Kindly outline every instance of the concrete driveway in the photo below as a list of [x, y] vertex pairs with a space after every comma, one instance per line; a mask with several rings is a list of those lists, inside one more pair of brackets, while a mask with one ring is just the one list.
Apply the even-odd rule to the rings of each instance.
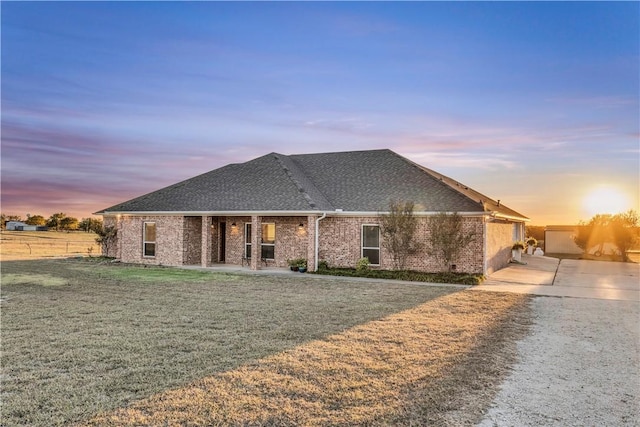
[[[471, 288], [475, 290], [527, 293], [541, 296], [531, 299], [533, 318], [531, 333], [517, 344], [518, 360], [477, 427], [528, 426], [638, 426], [638, 410], [640, 403], [640, 264], [578, 260], [560, 260], [552, 258], [527, 256], [522, 258], [526, 265], [513, 264], [491, 275], [483, 285]], [[564, 298], [550, 298], [545, 296], [568, 297]]]
[[555, 258], [524, 255], [522, 259], [525, 264], [511, 264], [507, 267], [494, 273], [481, 285], [473, 288], [475, 290], [524, 293], [538, 295], [617, 300], [630, 301], [640, 301], [640, 264], [615, 262], [580, 260], [560, 260]]

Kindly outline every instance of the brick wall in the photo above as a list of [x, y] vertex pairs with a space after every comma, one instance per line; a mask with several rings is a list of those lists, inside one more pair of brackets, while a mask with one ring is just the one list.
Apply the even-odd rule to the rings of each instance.
[[[180, 216], [121, 216], [118, 222], [118, 229], [120, 252], [120, 259], [124, 262], [175, 266], [183, 264], [184, 224], [184, 218]], [[144, 257], [142, 248], [143, 228], [143, 222], [156, 222], [156, 257]]]
[[[118, 240], [114, 251], [110, 250], [109, 255], [118, 257], [124, 262], [171, 265], [193, 264], [197, 265], [202, 263], [202, 250], [208, 246], [202, 244], [203, 223], [201, 217], [159, 216], [123, 216], [118, 220], [114, 217], [105, 217], [105, 224], [118, 224]], [[319, 246], [319, 260], [327, 261], [331, 267], [354, 267], [361, 256], [361, 229], [363, 224], [380, 225], [379, 217], [329, 217], [320, 221]], [[315, 216], [304, 217], [258, 217], [261, 223], [275, 223], [276, 231], [275, 260], [268, 262], [270, 266], [287, 267], [287, 259], [306, 258], [311, 269], [314, 262]], [[240, 265], [244, 254], [245, 236], [245, 223], [251, 223], [252, 217], [214, 217], [211, 235], [211, 261], [219, 261], [219, 222], [226, 222], [226, 263]], [[457, 272], [483, 273], [483, 237], [484, 226], [482, 218], [463, 218], [465, 233], [473, 230], [476, 236], [462, 251], [455, 263]], [[491, 269], [499, 269], [509, 260], [504, 249], [511, 246], [511, 225], [488, 224], [487, 233], [491, 240], [487, 243], [488, 265]], [[433, 272], [447, 269], [438, 260], [423, 251], [408, 258], [407, 268], [419, 271]], [[145, 221], [155, 222], [157, 230], [156, 257], [142, 257], [142, 228]], [[430, 233], [427, 218], [419, 218], [417, 233], [418, 240], [424, 247], [428, 241]], [[393, 269], [392, 257], [381, 244], [380, 253], [380, 269]]]
[[202, 216], [195, 217], [189, 216], [184, 218], [183, 247], [183, 255], [182, 264], [187, 265], [197, 265], [201, 264], [202, 244]]
[[[380, 225], [380, 218], [364, 217], [329, 217], [320, 221], [320, 228], [319, 239], [320, 243], [319, 260], [328, 262], [329, 266], [336, 267], [354, 267], [361, 256], [361, 233], [362, 225]], [[454, 261], [457, 272], [482, 273], [483, 269], [483, 219], [466, 217], [462, 219], [465, 233], [473, 231], [476, 237], [461, 251], [459, 258]], [[418, 242], [422, 245], [423, 250], [408, 258], [406, 268], [417, 271], [434, 272], [446, 270], [447, 267], [435, 258], [428, 255], [424, 249], [428, 242], [430, 234], [427, 217], [418, 218], [418, 226], [416, 232]], [[393, 269], [393, 262], [391, 254], [384, 247], [381, 239], [380, 258], [380, 269]]]
[[[226, 254], [225, 259], [227, 264], [231, 264], [240, 265], [241, 263], [244, 252], [244, 239], [245, 223], [251, 223], [251, 217], [226, 217]], [[231, 225], [235, 223], [235, 228]]]

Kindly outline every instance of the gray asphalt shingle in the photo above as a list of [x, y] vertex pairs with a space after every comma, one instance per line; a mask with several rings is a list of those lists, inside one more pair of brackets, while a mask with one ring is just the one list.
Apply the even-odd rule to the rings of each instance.
[[295, 155], [272, 153], [241, 164], [231, 164], [170, 186], [105, 209], [98, 213], [137, 212], [207, 212], [252, 211], [259, 212], [278, 211], [319, 212], [340, 209], [346, 212], [379, 212], [387, 210], [390, 201], [414, 201], [417, 211], [434, 212], [486, 212], [491, 210], [518, 217], [524, 217], [503, 205], [498, 206], [497, 202], [449, 178], [414, 163], [390, 150], [377, 150]]

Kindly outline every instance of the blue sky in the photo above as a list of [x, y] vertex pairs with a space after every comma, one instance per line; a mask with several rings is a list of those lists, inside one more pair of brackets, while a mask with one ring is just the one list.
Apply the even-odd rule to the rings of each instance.
[[286, 154], [388, 148], [466, 184], [531, 217], [533, 224], [573, 223], [594, 213], [582, 202], [594, 191], [619, 195], [601, 198], [603, 212], [611, 205], [638, 209], [640, 154], [639, 143], [640, 3], [583, 2], [501, 3], [399, 3], [37, 2], [2, 2], [2, 211], [9, 214], [50, 214], [61, 211], [81, 217], [111, 205], [232, 162], [242, 162], [274, 151]]

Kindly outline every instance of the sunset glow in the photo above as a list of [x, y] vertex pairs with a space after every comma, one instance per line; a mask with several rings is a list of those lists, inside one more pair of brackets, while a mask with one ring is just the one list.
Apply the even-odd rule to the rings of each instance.
[[615, 214], [623, 212], [632, 208], [628, 197], [619, 190], [613, 187], [606, 186], [602, 186], [591, 191], [584, 199], [583, 206], [589, 217], [591, 217], [597, 214]]
[[[639, 190], [640, 80], [640, 2], [53, 2], [2, 2], [1, 197], [2, 213], [13, 215], [64, 213], [81, 218], [107, 207], [232, 163], [241, 163], [271, 152], [300, 154], [388, 148], [413, 161], [455, 179], [532, 219], [531, 225], [574, 224], [598, 211], [637, 207]], [[596, 190], [602, 182], [616, 191]]]

